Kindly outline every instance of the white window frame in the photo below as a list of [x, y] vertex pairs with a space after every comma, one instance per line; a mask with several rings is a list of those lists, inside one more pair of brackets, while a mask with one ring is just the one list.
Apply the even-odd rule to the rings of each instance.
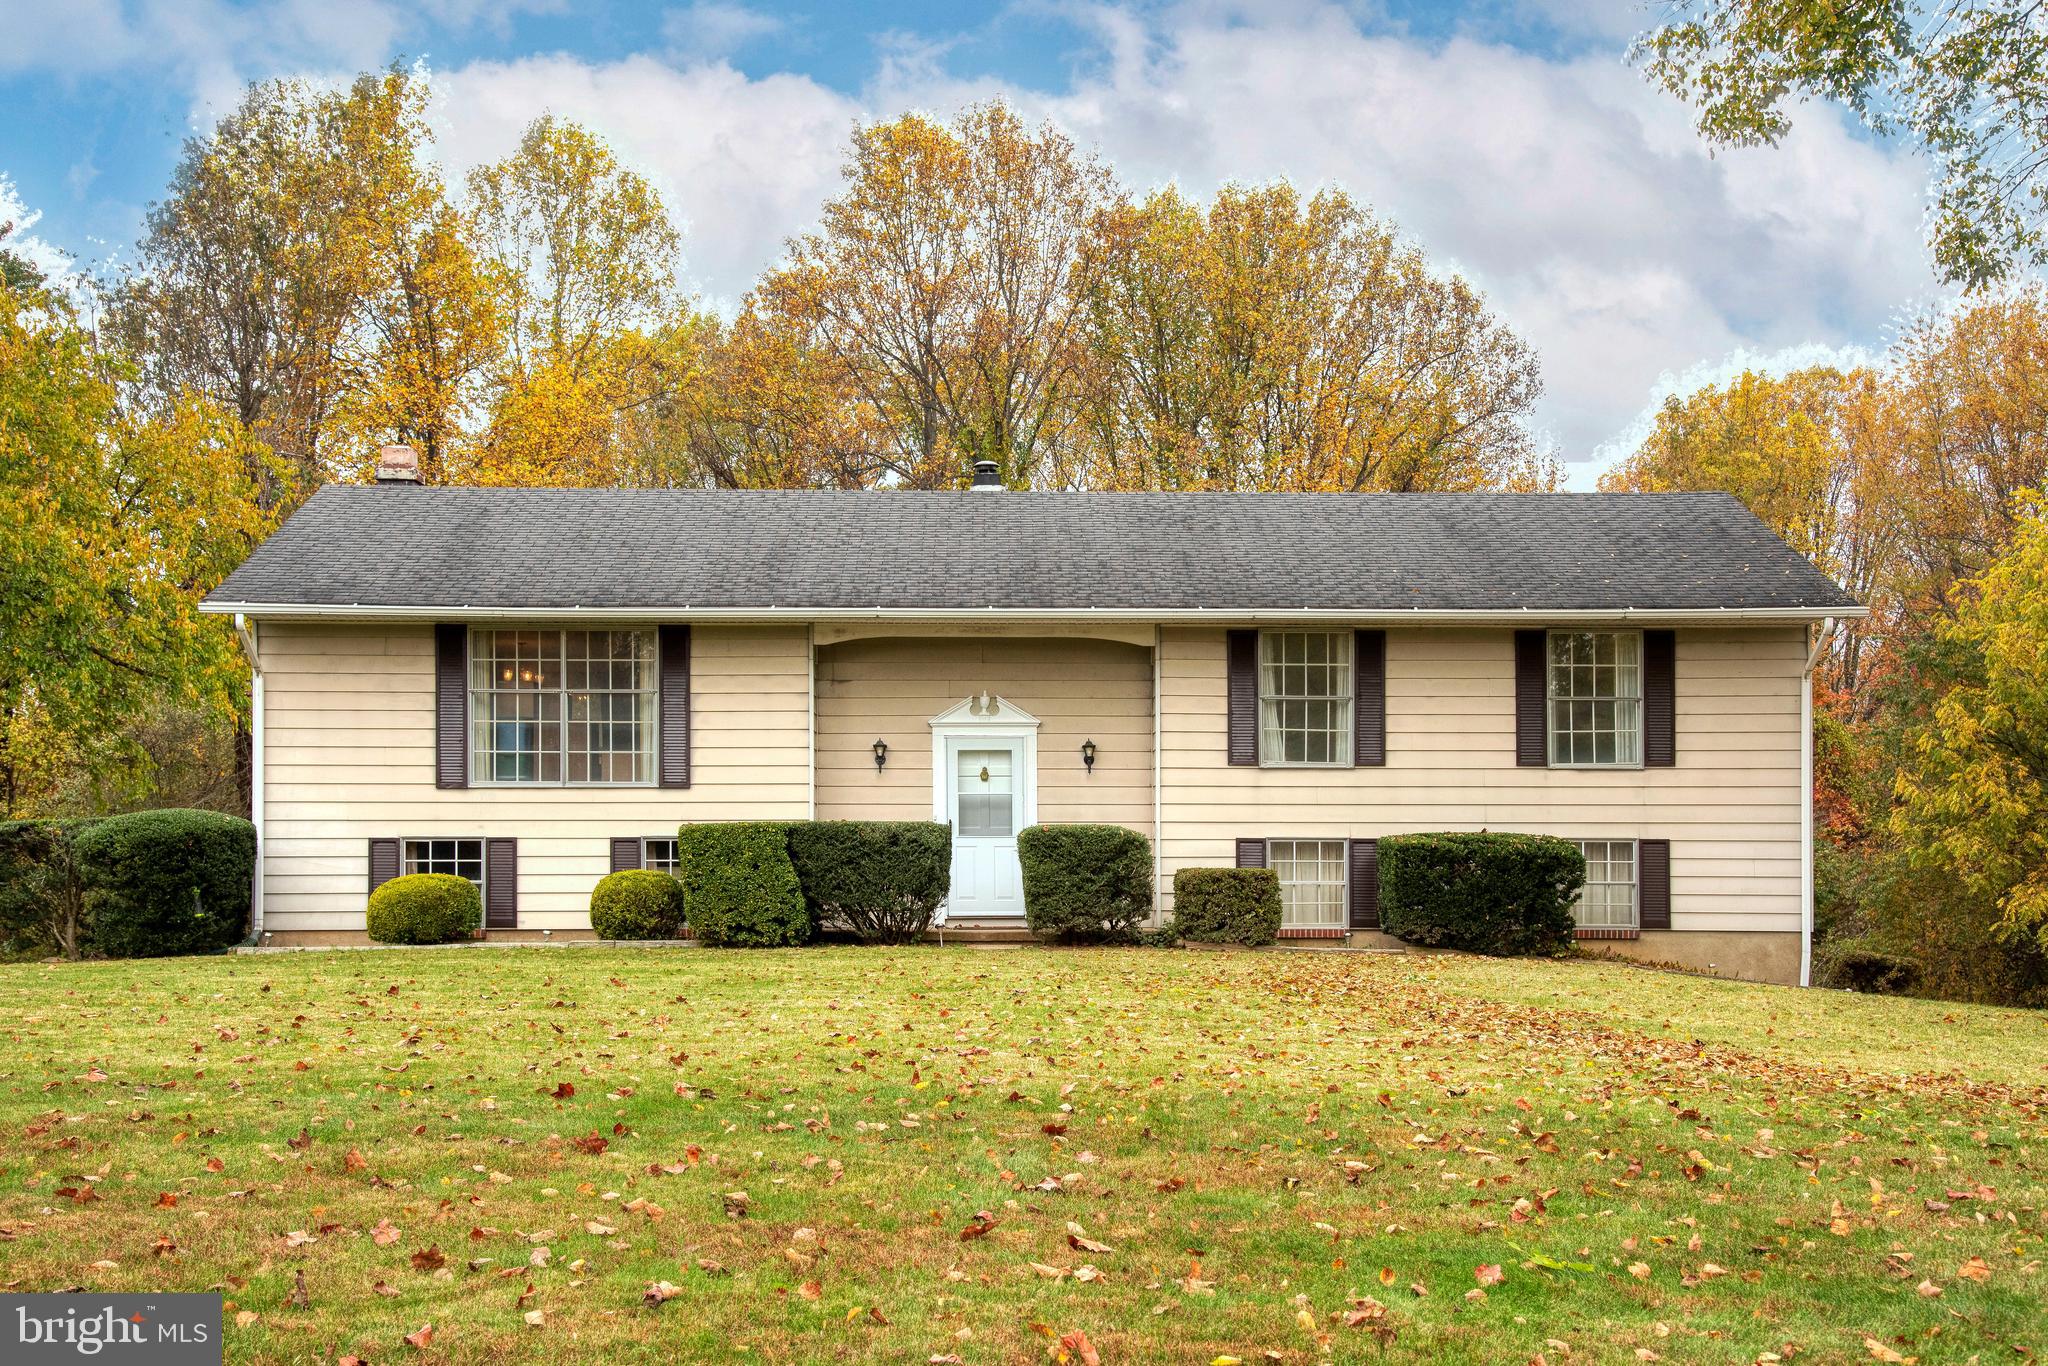
[[[1643, 633], [1639, 629], [1553, 630], [1546, 632], [1544, 655], [1544, 742], [1547, 767], [1561, 769], [1604, 770], [1638, 770], [1644, 768], [1643, 678], [1644, 668]], [[1617, 693], [1610, 697], [1567, 695], [1561, 696], [1556, 692], [1553, 654], [1558, 638], [1583, 637], [1630, 638], [1634, 643], [1635, 690], [1632, 696]], [[1560, 736], [1555, 714], [1558, 704], [1616, 703], [1618, 717], [1632, 706], [1633, 722], [1631, 730], [1616, 729], [1617, 753], [1622, 752], [1624, 739], [1629, 741], [1630, 757], [1604, 761], [1581, 761], [1559, 760], [1556, 747]]]
[[[1576, 928], [1587, 932], [1640, 932], [1640, 908], [1641, 874], [1639, 841], [1631, 838], [1574, 838], [1573, 842], [1587, 859], [1589, 877], [1573, 901], [1572, 912]], [[1628, 920], [1626, 924], [1588, 924], [1583, 918], [1587, 891], [1596, 885], [1607, 887], [1627, 886], [1629, 890]], [[1603, 869], [1611, 867], [1614, 862], [1611, 851], [1617, 847], [1627, 848], [1629, 863], [1629, 880], [1625, 883], [1603, 878], [1596, 884], [1590, 875], [1594, 863], [1588, 846], [1602, 846], [1605, 851], [1600, 861]]]
[[[469, 753], [469, 781], [471, 787], [536, 788], [650, 788], [658, 786], [660, 759], [660, 645], [657, 631], [643, 626], [576, 625], [540, 625], [474, 626], [469, 629], [465, 659], [465, 732]], [[629, 634], [647, 639], [650, 649], [645, 686], [628, 692], [619, 689], [583, 690], [648, 698], [646, 732], [641, 749], [647, 766], [645, 778], [597, 781], [569, 779], [570, 689], [567, 684], [567, 637], [571, 632]], [[559, 778], [498, 778], [490, 775], [489, 755], [497, 752], [477, 746], [477, 707], [478, 695], [500, 690], [475, 686], [481, 637], [525, 632], [557, 635], [556, 663], [561, 672], [557, 688], [532, 693], [538, 697], [554, 696], [560, 699], [560, 713], [553, 721], [535, 720], [534, 725], [552, 724], [558, 728], [558, 745], [554, 752], [560, 764]], [[537, 763], [545, 759], [547, 751], [536, 751]]]
[[[1345, 768], [1354, 767], [1357, 665], [1354, 634], [1349, 630], [1261, 630], [1258, 634], [1256, 677], [1259, 766], [1271, 768]], [[1283, 654], [1287, 638], [1326, 637], [1331, 642], [1333, 654], [1322, 668], [1341, 669], [1344, 685], [1342, 691], [1322, 694], [1273, 693], [1268, 688], [1268, 670], [1292, 667], [1285, 659], [1268, 663], [1268, 641], [1279, 643]], [[1332, 736], [1332, 757], [1322, 760], [1283, 758], [1286, 729], [1268, 723], [1269, 703], [1276, 708], [1287, 702], [1322, 703], [1335, 707], [1339, 725], [1324, 731]]]
[[[1279, 884], [1283, 910], [1281, 933], [1311, 933], [1336, 934], [1348, 932], [1350, 862], [1348, 841], [1342, 838], [1295, 836], [1267, 837], [1264, 842], [1266, 866], [1274, 871]], [[1319, 877], [1313, 883], [1289, 882], [1280, 876], [1280, 846], [1295, 848], [1303, 845], [1333, 846], [1337, 851], [1335, 862], [1337, 876], [1334, 882]], [[1289, 886], [1335, 887], [1335, 917], [1328, 922], [1302, 923], [1291, 921], [1288, 890]], [[1329, 861], [1317, 854], [1319, 868]], [[1289, 858], [1290, 866], [1299, 862], [1298, 857]]]
[[[640, 837], [640, 868], [666, 872], [673, 876], [679, 876], [679, 865], [678, 850], [673, 847], [680, 843], [676, 836], [663, 836], [659, 837]], [[669, 862], [672, 866], [664, 868], [652, 868], [649, 846], [658, 842], [665, 843], [671, 846]]]
[[[478, 849], [476, 861], [480, 876], [472, 880], [487, 907], [487, 887], [489, 860], [487, 839], [481, 836], [447, 835], [401, 836], [399, 840], [400, 876], [408, 876], [420, 872], [430, 872], [434, 869], [414, 869], [411, 848], [414, 844], [452, 843], [456, 844], [473, 843]], [[458, 848], [454, 861], [458, 866], [463, 861]]]

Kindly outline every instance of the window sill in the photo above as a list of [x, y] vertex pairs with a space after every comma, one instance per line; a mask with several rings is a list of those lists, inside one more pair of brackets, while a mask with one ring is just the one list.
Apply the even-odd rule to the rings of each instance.
[[1607, 927], [1578, 927], [1573, 934], [1576, 940], [1637, 940], [1641, 934], [1639, 928]]
[[652, 781], [607, 783], [545, 781], [472, 781], [467, 785], [470, 790], [624, 790], [656, 789], [660, 784]]

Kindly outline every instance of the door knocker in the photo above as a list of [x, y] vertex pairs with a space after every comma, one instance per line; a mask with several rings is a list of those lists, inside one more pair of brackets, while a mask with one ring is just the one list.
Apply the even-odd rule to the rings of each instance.
[[989, 770], [985, 764], [980, 768], [979, 775], [979, 780], [984, 783], [988, 782], [990, 777]]

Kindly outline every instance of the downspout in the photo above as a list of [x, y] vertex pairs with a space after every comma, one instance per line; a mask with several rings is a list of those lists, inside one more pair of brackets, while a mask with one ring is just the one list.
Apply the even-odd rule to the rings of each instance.
[[1163, 818], [1161, 694], [1163, 628], [1155, 624], [1154, 631], [1152, 684], [1153, 736], [1153, 782], [1154, 926], [1163, 926]]
[[815, 637], [815, 623], [807, 623], [807, 819], [817, 820], [817, 735], [816, 720], [817, 698], [817, 645]]
[[252, 881], [250, 944], [259, 945], [263, 942], [265, 825], [265, 680], [261, 665], [255, 624], [238, 612], [234, 617], [235, 631], [251, 668], [251, 819], [255, 832], [255, 853]]
[[1837, 624], [1836, 618], [1825, 618], [1802, 668], [1800, 700], [1801, 776], [1801, 888], [1800, 892], [1801, 928], [1799, 986], [1811, 986], [1813, 940], [1815, 913], [1813, 787], [1814, 781], [1813, 710], [1813, 675], [1818, 663], [1828, 647]]

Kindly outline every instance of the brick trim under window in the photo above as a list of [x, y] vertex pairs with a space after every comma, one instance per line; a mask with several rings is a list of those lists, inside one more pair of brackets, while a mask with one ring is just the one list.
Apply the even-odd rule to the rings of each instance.
[[1578, 940], [1636, 940], [1640, 937], [1638, 929], [1611, 927], [1595, 928], [1579, 927], [1574, 930], [1574, 938]]

